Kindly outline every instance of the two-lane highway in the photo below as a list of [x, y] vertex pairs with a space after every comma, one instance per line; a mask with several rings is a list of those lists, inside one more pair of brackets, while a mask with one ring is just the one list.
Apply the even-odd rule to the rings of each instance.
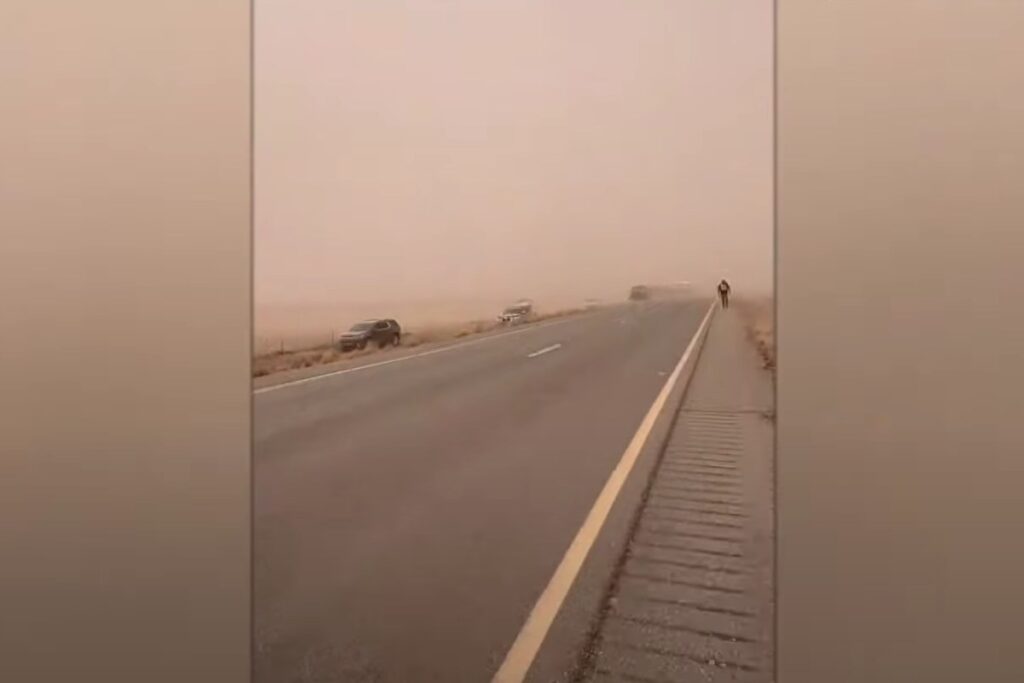
[[608, 477], [705, 314], [707, 301], [619, 306], [428, 355], [260, 392], [254, 398], [256, 680], [268, 683], [371, 681], [385, 683], [490, 681]]

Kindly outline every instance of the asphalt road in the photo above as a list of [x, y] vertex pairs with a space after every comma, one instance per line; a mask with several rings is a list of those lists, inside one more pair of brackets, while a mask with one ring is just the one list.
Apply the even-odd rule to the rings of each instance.
[[708, 302], [652, 302], [616, 307], [439, 353], [259, 393], [254, 398], [254, 522], [255, 680], [262, 682], [486, 683], [493, 675], [629, 441], [699, 325]]

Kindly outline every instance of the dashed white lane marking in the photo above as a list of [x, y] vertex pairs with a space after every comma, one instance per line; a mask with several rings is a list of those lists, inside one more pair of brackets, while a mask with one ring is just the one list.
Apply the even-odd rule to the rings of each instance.
[[563, 346], [559, 343], [558, 343], [539, 350], [532, 353], [528, 354], [528, 358], [533, 358], [559, 349]]

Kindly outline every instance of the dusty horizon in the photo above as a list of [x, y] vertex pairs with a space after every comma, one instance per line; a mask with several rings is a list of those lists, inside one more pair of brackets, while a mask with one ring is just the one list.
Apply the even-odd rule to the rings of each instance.
[[772, 15], [770, 6], [730, 6], [701, 2], [639, 7], [623, 1], [596, 3], [497, 0], [487, 5], [394, 3], [369, 5], [312, 0], [300, 6], [268, 0], [256, 11], [255, 296], [257, 312], [284, 307], [411, 302], [503, 301], [521, 296], [564, 300], [624, 296], [630, 284], [687, 280], [702, 288], [726, 276], [739, 291], [770, 293], [772, 278]]

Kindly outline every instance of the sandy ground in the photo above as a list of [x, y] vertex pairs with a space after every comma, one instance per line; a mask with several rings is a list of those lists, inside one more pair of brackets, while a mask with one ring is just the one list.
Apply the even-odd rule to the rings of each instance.
[[752, 339], [758, 348], [763, 360], [765, 367], [774, 369], [776, 360], [776, 353], [774, 319], [774, 299], [767, 297], [761, 298], [738, 299], [733, 303], [743, 318]]

